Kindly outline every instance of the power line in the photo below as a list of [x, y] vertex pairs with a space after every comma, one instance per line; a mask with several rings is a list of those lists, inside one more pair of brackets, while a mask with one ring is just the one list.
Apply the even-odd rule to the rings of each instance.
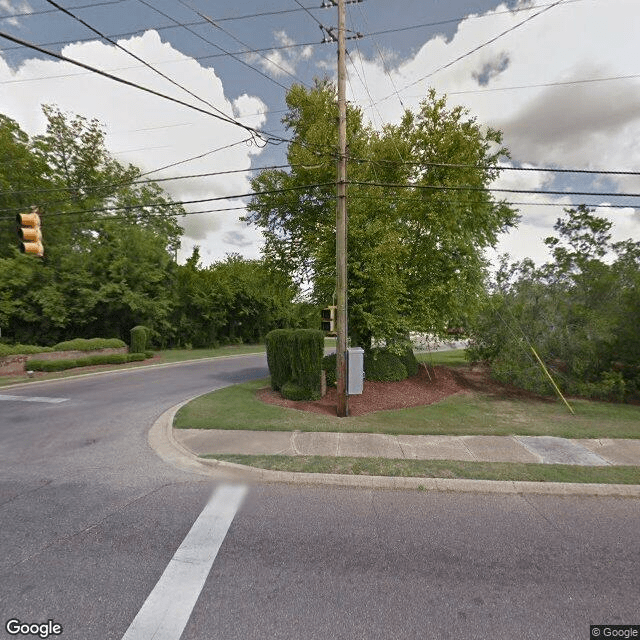
[[204, 104], [205, 104], [229, 120], [237, 123], [237, 121], [209, 102], [196, 94], [159, 70], [143, 59], [118, 43], [95, 28], [84, 20], [63, 7], [53, 0], [45, 0], [51, 5], [72, 18], [102, 38], [106, 40], [117, 48], [136, 60], [152, 71], [168, 81], [175, 86], [181, 89]]
[[215, 43], [202, 36], [195, 31], [184, 25], [179, 23], [170, 16], [144, 0], [137, 0], [153, 10], [183, 27], [198, 38], [210, 45], [215, 47], [226, 55], [228, 55], [245, 66], [251, 69], [287, 91], [287, 87], [246, 62], [234, 54], [227, 51]]
[[485, 170], [536, 172], [567, 173], [580, 174], [603, 175], [623, 175], [636, 176], [640, 175], [640, 171], [614, 170], [595, 170], [572, 168], [532, 167], [516, 167], [500, 165], [481, 165], [461, 163], [450, 163], [419, 161], [408, 161], [380, 160], [352, 158], [350, 155], [349, 160], [359, 163], [370, 163], [399, 164], [413, 166], [456, 168], [469, 168]]
[[[197, 204], [225, 200], [231, 200], [266, 195], [285, 193], [293, 191], [310, 190], [320, 187], [335, 186], [335, 182], [325, 182], [277, 189], [273, 189], [207, 198], [181, 201], [173, 201], [148, 204], [113, 206], [83, 210], [52, 212], [44, 212], [48, 216], [61, 216], [92, 213], [105, 213], [111, 211], [131, 211], [148, 208], [155, 208], [183, 206], [190, 204]], [[7, 220], [11, 220], [11, 217], [4, 216], [0, 219]], [[178, 216], [183, 215], [182, 213], [173, 213], [172, 216]]]
[[26, 41], [4, 32], [0, 32], [1, 37], [62, 61], [75, 65], [107, 78], [128, 86], [138, 89], [157, 96], [228, 123], [238, 126], [263, 139], [266, 135], [266, 143], [274, 143], [289, 142], [290, 140], [271, 135], [249, 126], [227, 118], [201, 108], [178, 99], [101, 70], [89, 65], [63, 55], [42, 48], [35, 44]]
[[[470, 56], [485, 47], [517, 29], [532, 20], [568, 0], [557, 0], [545, 7], [540, 11], [528, 17], [524, 20], [497, 35], [454, 59], [446, 64], [439, 67], [422, 77], [404, 86], [400, 91], [402, 92], [415, 85], [452, 66], [458, 62]], [[393, 93], [379, 100], [378, 103], [385, 101], [394, 96]]]
[[[0, 20], [22, 17], [27, 17], [52, 13], [56, 13], [52, 8], [51, 10], [31, 11], [11, 14], [0, 16]], [[104, 1], [71, 7], [68, 9], [74, 10], [97, 7], [107, 5], [119, 4], [128, 0], [106, 0]]]
[[371, 186], [389, 188], [444, 191], [471, 191], [505, 193], [530, 194], [541, 195], [580, 196], [613, 197], [633, 197], [640, 198], [640, 193], [585, 192], [579, 191], [543, 190], [509, 189], [504, 188], [482, 187], [476, 187], [469, 185], [461, 185], [457, 186], [410, 184], [372, 182], [354, 181], [350, 180], [348, 184], [363, 186]]
[[[83, 191], [98, 191], [132, 185], [152, 185], [162, 182], [209, 177], [266, 170], [271, 170], [289, 168], [290, 166], [297, 167], [303, 167], [307, 169], [319, 168], [325, 165], [301, 165], [276, 165], [219, 171], [152, 179], [153, 180], [134, 180], [130, 182], [123, 182], [84, 187]], [[0, 196], [11, 196], [27, 194], [66, 192], [70, 191], [69, 187], [54, 187], [49, 188], [15, 191], [10, 191], [0, 192]], [[67, 200], [42, 203], [42, 207], [63, 202], [67, 202]], [[1, 211], [10, 211], [14, 209], [0, 210]]]
[[[253, 51], [250, 46], [222, 27], [215, 21], [206, 15], [200, 12], [190, 5], [182, 0], [177, 0], [183, 5], [190, 9], [208, 23], [220, 30], [234, 40], [247, 48], [248, 52], [255, 53], [269, 63], [275, 66], [301, 84], [309, 88], [309, 85], [280, 65], [258, 51]], [[142, 2], [145, 0], [138, 0]]]

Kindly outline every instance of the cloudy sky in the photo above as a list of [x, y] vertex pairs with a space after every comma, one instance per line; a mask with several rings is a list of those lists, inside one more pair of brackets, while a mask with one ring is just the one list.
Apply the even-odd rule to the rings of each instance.
[[[286, 89], [294, 82], [312, 83], [314, 76], [335, 75], [336, 45], [323, 42], [321, 24], [329, 28], [338, 24], [336, 7], [320, 8], [321, 0], [171, 0], [57, 0], [72, 16], [45, 0], [0, 0], [0, 32], [74, 59], [203, 109], [207, 114], [115, 82], [0, 37], [0, 111], [14, 119], [32, 136], [45, 129], [40, 104], [57, 104], [62, 110], [97, 118], [106, 126], [108, 148], [120, 161], [134, 163], [155, 178], [228, 171], [232, 173], [162, 183], [176, 200], [221, 199], [187, 206], [188, 211], [231, 210], [185, 217], [182, 259], [198, 244], [206, 264], [233, 251], [252, 258], [259, 256], [261, 234], [238, 221], [243, 200], [231, 197], [250, 192], [251, 169], [284, 163], [285, 145], [256, 146], [246, 130], [210, 115], [221, 114], [281, 136]], [[503, 130], [513, 167], [640, 172], [640, 74], [640, 0], [396, 0], [365, 0], [347, 5], [348, 28], [365, 36], [349, 42], [349, 97], [375, 126], [398, 120], [404, 108], [415, 109], [430, 86], [448, 95], [450, 104], [463, 104], [482, 122]], [[640, 176], [504, 171], [494, 187], [506, 189], [611, 193], [615, 196], [507, 194], [522, 212], [520, 227], [501, 239], [499, 250], [519, 259], [529, 256], [539, 261], [546, 257], [543, 241], [565, 206], [584, 202], [599, 207], [598, 213], [614, 221], [614, 238], [640, 240], [640, 199], [619, 194], [640, 192]], [[120, 49], [99, 36], [96, 31], [121, 45]]]

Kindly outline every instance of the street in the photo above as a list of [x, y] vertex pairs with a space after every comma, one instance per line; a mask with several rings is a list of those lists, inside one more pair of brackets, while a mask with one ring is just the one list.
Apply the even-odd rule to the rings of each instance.
[[[183, 634], [153, 636], [162, 639], [327, 638], [551, 638], [588, 639], [590, 624], [639, 624], [640, 506], [637, 499], [386, 491], [275, 484], [248, 486], [232, 512], [192, 610], [186, 611]], [[121, 640], [126, 634], [216, 490], [232, 485], [225, 479], [217, 480], [177, 470], [159, 459], [147, 444], [147, 434], [155, 419], [170, 406], [208, 390], [267, 375], [265, 356], [244, 356], [239, 358], [136, 370], [5, 389], [0, 394], [14, 397], [0, 401], [0, 594], [3, 637], [13, 637], [4, 625], [12, 618], [28, 624], [52, 621], [62, 626], [61, 638]], [[161, 594], [172, 607], [192, 585], [186, 578]]]

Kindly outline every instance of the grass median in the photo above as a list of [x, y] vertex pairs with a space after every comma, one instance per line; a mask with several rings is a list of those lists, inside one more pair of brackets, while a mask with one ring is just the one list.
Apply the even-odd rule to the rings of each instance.
[[585, 466], [545, 464], [481, 462], [437, 460], [415, 460], [371, 458], [310, 456], [211, 454], [202, 457], [271, 470], [306, 473], [323, 473], [334, 474], [457, 479], [473, 479], [511, 481], [560, 482], [599, 484], [640, 484], [640, 467], [628, 466]]

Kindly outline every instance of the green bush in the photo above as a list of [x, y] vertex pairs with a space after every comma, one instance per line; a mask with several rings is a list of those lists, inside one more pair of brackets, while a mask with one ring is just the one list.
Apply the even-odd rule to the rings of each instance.
[[316, 397], [310, 399], [308, 390], [292, 382], [286, 382], [281, 389], [281, 394], [284, 398], [295, 401], [300, 401], [314, 399], [319, 399]]
[[142, 325], [134, 326], [130, 331], [130, 352], [135, 353], [145, 352], [149, 341], [150, 334], [150, 330], [146, 327]]
[[16, 344], [14, 345], [0, 344], [0, 357], [15, 355], [27, 355], [46, 352], [52, 352], [54, 349], [50, 347], [43, 347], [32, 345]]
[[112, 339], [98, 338], [88, 339], [78, 338], [71, 340], [59, 343], [53, 346], [53, 351], [91, 351], [110, 348], [118, 348], [127, 347], [126, 343], [118, 339]]
[[417, 375], [419, 368], [419, 364], [412, 350], [409, 346], [406, 351], [398, 357], [404, 365], [407, 371], [409, 377]]
[[335, 353], [328, 355], [323, 357], [322, 362], [322, 368], [326, 374], [326, 381], [327, 387], [332, 387], [336, 386], [337, 372], [337, 357]]
[[408, 374], [407, 369], [400, 358], [396, 355], [384, 349], [373, 349], [365, 353], [364, 363], [365, 379], [372, 381], [399, 381], [407, 378]]
[[281, 390], [282, 386], [292, 378], [292, 373], [290, 347], [290, 338], [292, 331], [287, 329], [277, 329], [270, 332], [266, 335], [265, 341], [267, 360], [271, 378], [271, 385], [272, 389], [277, 391]]
[[48, 372], [64, 371], [64, 370], [73, 368], [77, 366], [76, 360], [66, 359], [64, 360], [31, 360], [26, 363], [26, 367], [28, 370]]
[[322, 331], [311, 329], [299, 329], [293, 331], [291, 337], [292, 376], [291, 381], [307, 391], [307, 399], [317, 399], [321, 397], [321, 375], [324, 346], [324, 335]]
[[129, 353], [127, 358], [129, 362], [144, 361], [148, 356], [144, 353]]
[[147, 350], [143, 352], [145, 353], [146, 358], [150, 358], [154, 357], [155, 353], [153, 351]]

